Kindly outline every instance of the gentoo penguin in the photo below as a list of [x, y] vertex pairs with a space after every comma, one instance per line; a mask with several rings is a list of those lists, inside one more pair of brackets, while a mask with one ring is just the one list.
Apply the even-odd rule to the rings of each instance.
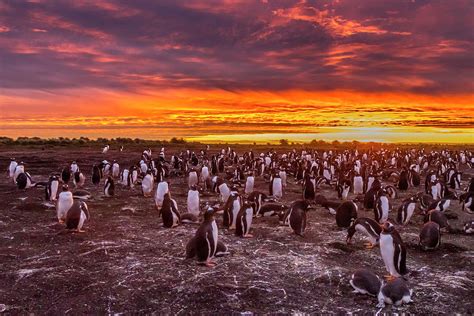
[[420, 233], [419, 240], [419, 244], [422, 250], [432, 250], [438, 248], [440, 244], [441, 240], [440, 226], [437, 223], [430, 221], [426, 223], [425, 223], [422, 228]]
[[432, 210], [433, 209], [441, 211], [445, 211], [449, 208], [450, 204], [451, 201], [448, 199], [442, 199], [434, 201], [429, 205], [428, 210]]
[[15, 168], [14, 172], [13, 179], [14, 184], [17, 184], [17, 178], [20, 174], [25, 172], [24, 164], [25, 163], [21, 162], [20, 163], [19, 162]]
[[9, 167], [8, 168], [9, 178], [13, 178], [14, 176], [15, 170], [18, 164], [19, 163], [17, 163], [15, 158], [11, 158], [10, 161]]
[[254, 237], [249, 233], [251, 227], [253, 215], [253, 209], [249, 202], [244, 202], [238, 214], [237, 213], [236, 224], [236, 228], [235, 232], [236, 236], [237, 236], [245, 238], [249, 238]]
[[282, 185], [282, 179], [281, 179], [279, 174], [277, 173], [275, 174], [274, 174], [270, 182], [270, 196], [272, 196], [276, 198], [282, 198], [283, 194]]
[[79, 167], [76, 161], [73, 161], [70, 166], [71, 175], [72, 174], [73, 174], [77, 172], [78, 170], [79, 172]]
[[138, 174], [139, 174], [137, 166], [132, 166], [131, 168], [130, 166], [129, 177], [130, 177], [129, 181], [129, 185], [132, 187], [137, 183], [138, 179]]
[[280, 213], [285, 213], [285, 212], [288, 208], [286, 205], [278, 203], [268, 203], [263, 205], [262, 205], [257, 213], [256, 217], [261, 216], [263, 217], [276, 215]]
[[107, 145], [103, 147], [102, 153], [105, 154], [107, 153], [110, 147], [111, 146]]
[[[194, 237], [190, 239], [186, 246], [186, 259], [190, 259], [196, 257], [196, 236], [194, 236]], [[215, 257], [221, 257], [227, 255], [231, 254], [230, 253], [227, 246], [221, 241], [218, 240], [215, 255]]]
[[196, 185], [194, 185], [189, 189], [187, 197], [187, 209], [188, 213], [194, 214], [195, 216], [199, 216], [200, 210], [200, 201], [199, 192], [197, 189]]
[[114, 196], [115, 186], [113, 178], [110, 175], [106, 180], [104, 186], [104, 193], [106, 197], [110, 197]]
[[374, 208], [376, 199], [377, 199], [378, 193], [381, 189], [379, 188], [375, 188], [373, 184], [372, 187], [372, 188], [367, 191], [364, 196], [364, 201], [363, 203], [365, 208], [370, 210]]
[[398, 189], [404, 191], [406, 191], [407, 190], [409, 186], [408, 175], [408, 171], [405, 169], [401, 171], [400, 176], [398, 182]]
[[28, 172], [22, 172], [24, 173], [20, 173], [16, 178], [16, 184], [18, 188], [19, 189], [26, 189], [30, 188], [34, 186], [31, 176]]
[[57, 209], [57, 217], [59, 222], [62, 223], [66, 220], [66, 216], [68, 211], [71, 207], [73, 204], [73, 196], [72, 192], [70, 192], [68, 187], [67, 185], [63, 185], [62, 187], [62, 191], [59, 195], [56, 207]]
[[64, 184], [68, 184], [70, 180], [71, 176], [71, 171], [69, 166], [67, 166], [63, 168], [61, 175], [62, 180]]
[[389, 213], [391, 209], [391, 206], [387, 196], [385, 194], [384, 190], [380, 190], [377, 197], [375, 204], [374, 211], [374, 219], [380, 223], [383, 223], [388, 220]]
[[154, 186], [154, 178], [150, 171], [149, 170], [143, 179], [141, 184], [142, 190], [144, 197], [151, 197], [152, 195], [153, 190]]
[[356, 203], [352, 201], [345, 201], [337, 207], [335, 216], [336, 218], [336, 223], [338, 227], [348, 228], [351, 224], [353, 220], [354, 220], [358, 217], [357, 212], [358, 211], [358, 207]]
[[412, 216], [414, 213], [416, 206], [416, 198], [415, 196], [407, 199], [399, 206], [397, 213], [397, 223], [403, 225], [407, 225], [410, 220]]
[[381, 308], [385, 307], [385, 303], [394, 305], [399, 306], [404, 303], [408, 304], [412, 302], [411, 297], [413, 292], [406, 284], [405, 280], [399, 277], [390, 281], [382, 286], [378, 295], [378, 302], [377, 307]]
[[101, 179], [101, 173], [102, 173], [100, 168], [96, 165], [93, 166], [92, 175], [92, 183], [95, 185], [99, 184]]
[[148, 166], [146, 162], [143, 160], [141, 160], [139, 164], [140, 168], [140, 170], [141, 174], [145, 174], [148, 170]]
[[288, 186], [287, 185], [287, 174], [285, 169], [281, 168], [279, 172], [279, 175], [281, 179], [282, 185], [284, 187]]
[[72, 194], [74, 199], [88, 200], [89, 199], [92, 197], [91, 193], [85, 190], [75, 190]]
[[50, 177], [47, 184], [45, 188], [45, 199], [48, 201], [56, 201], [59, 191], [59, 180], [57, 176], [53, 175], [54, 176], [50, 176]]
[[167, 228], [172, 228], [178, 226], [180, 223], [180, 214], [178, 210], [176, 200], [172, 199], [169, 193], [165, 193], [163, 201], [163, 204], [161, 208], [161, 213], [163, 222], [163, 226]]
[[353, 193], [356, 195], [365, 193], [363, 191], [364, 183], [363, 178], [360, 174], [356, 174], [353, 178]]
[[85, 181], [85, 177], [82, 172], [78, 170], [73, 175], [73, 183], [75, 187], [82, 187], [84, 185]]
[[201, 169], [200, 178], [201, 178], [201, 182], [204, 186], [205, 189], [208, 190], [211, 188], [210, 185], [210, 174], [209, 169], [207, 166], [203, 166]]
[[356, 231], [361, 233], [365, 235], [369, 238], [369, 242], [364, 245], [369, 249], [375, 247], [379, 242], [380, 234], [382, 229], [380, 225], [374, 220], [370, 218], [361, 217], [354, 220], [350, 227], [348, 229], [348, 233], [346, 241], [349, 245], [352, 241], [352, 238]]
[[253, 213], [255, 217], [262, 215], [261, 213], [260, 215], [260, 210], [262, 207], [263, 202], [267, 199], [267, 195], [266, 194], [259, 191], [252, 191], [254, 192], [250, 193], [247, 199], [252, 205], [253, 209]]
[[387, 221], [382, 226], [382, 230], [379, 243], [380, 247], [381, 255], [385, 264], [386, 269], [389, 274], [388, 278], [392, 279], [395, 277], [399, 277], [407, 273], [406, 262], [406, 248], [398, 232], [395, 228], [394, 225]]
[[470, 220], [472, 221], [469, 221], [465, 223], [463, 228], [465, 233], [467, 234], [471, 234], [474, 233], [474, 220]]
[[226, 183], [223, 183], [218, 186], [218, 190], [220, 194], [221, 202], [222, 202], [226, 203], [230, 195], [230, 189], [227, 185]]
[[368, 294], [366, 295], [377, 296], [380, 290], [382, 284], [380, 278], [375, 274], [371, 271], [367, 269], [359, 269], [352, 274], [349, 283], [354, 289], [353, 293]]
[[120, 183], [125, 186], [128, 186], [129, 184], [129, 170], [127, 169], [123, 169], [120, 174]]
[[120, 172], [120, 167], [118, 163], [114, 160], [112, 166], [112, 177], [115, 178], [119, 178]]
[[336, 188], [337, 189], [338, 197], [346, 201], [350, 190], [351, 184], [350, 186], [350, 181], [346, 179], [347, 180], [340, 181], [342, 182], [338, 184]]
[[286, 217], [288, 225], [292, 228], [295, 234], [304, 237], [304, 232], [306, 227], [307, 217], [306, 213], [311, 206], [310, 205], [309, 201], [305, 200], [297, 200], [292, 203], [289, 209]]
[[439, 225], [440, 229], [447, 228], [449, 232], [451, 228], [451, 227], [447, 218], [444, 212], [437, 210], [431, 210], [425, 215], [424, 222], [426, 223], [430, 221], [437, 223]]
[[392, 185], [387, 185], [383, 187], [385, 193], [392, 199], [394, 199], [398, 197], [398, 193], [396, 188]]
[[67, 212], [65, 221], [66, 225], [66, 228], [71, 230], [74, 229], [78, 232], [84, 232], [82, 228], [85, 221], [90, 219], [90, 215], [87, 204], [83, 201], [79, 200], [75, 200], [72, 205]]
[[460, 196], [459, 198], [462, 204], [462, 210], [468, 213], [473, 214], [474, 212], [474, 192], [471, 192], [471, 191], [466, 194]]
[[224, 207], [223, 220], [223, 224], [225, 227], [229, 227], [230, 229], [234, 229], [236, 228], [236, 224], [237, 216], [240, 210], [241, 206], [241, 201], [240, 197], [238, 193], [231, 193]]
[[314, 200], [315, 198], [315, 180], [314, 178], [310, 176], [309, 172], [307, 172], [304, 177], [303, 182], [303, 199], [310, 200]]
[[156, 190], [155, 197], [155, 204], [158, 210], [159, 211], [160, 211], [162, 207], [165, 194], [169, 193], [169, 187], [167, 182], [165, 181], [161, 181], [163, 182], [159, 182]]
[[218, 228], [214, 216], [216, 210], [211, 207], [204, 213], [204, 220], [196, 232], [195, 237], [195, 251], [198, 261], [198, 263], [210, 267], [214, 266], [215, 264], [212, 259], [215, 255], [217, 250], [218, 240]]
[[188, 188], [191, 188], [193, 185], [196, 186], [198, 185], [198, 177], [197, 173], [195, 169], [191, 169], [188, 176]]
[[247, 195], [252, 193], [254, 189], [255, 178], [254, 177], [252, 172], [249, 172], [249, 173], [246, 180], [245, 187], [245, 191], [244, 191]]

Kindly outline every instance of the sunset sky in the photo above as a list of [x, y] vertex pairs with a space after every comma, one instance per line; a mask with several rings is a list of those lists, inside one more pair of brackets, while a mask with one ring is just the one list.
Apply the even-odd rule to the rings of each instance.
[[0, 0], [0, 136], [80, 137], [137, 137], [151, 139], [167, 139], [174, 137], [205, 141], [267, 142], [285, 138], [295, 141], [309, 141], [313, 139], [406, 142], [474, 143], [474, 2], [470, 0], [421, 1], [417, 0], [249, 1], [232, 0], [210, 1], [143, 0], [123, 1], [106, 0], [42, 1]]

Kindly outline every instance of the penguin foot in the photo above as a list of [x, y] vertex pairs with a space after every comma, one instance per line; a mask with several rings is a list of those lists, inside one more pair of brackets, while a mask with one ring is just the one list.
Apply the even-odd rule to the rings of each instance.
[[396, 277], [392, 275], [386, 275], [383, 277], [387, 280], [385, 281], [392, 281], [396, 279]]
[[66, 221], [60, 219], [58, 220], [59, 224], [64, 224], [65, 222]]
[[368, 243], [364, 243], [365, 248], [367, 249], [371, 249], [375, 247], [376, 245], [369, 242]]
[[76, 232], [79, 233], [85, 233], [86, 231], [85, 230], [77, 229]]
[[253, 235], [251, 234], [250, 234], [243, 235], [243, 238], [253, 238]]

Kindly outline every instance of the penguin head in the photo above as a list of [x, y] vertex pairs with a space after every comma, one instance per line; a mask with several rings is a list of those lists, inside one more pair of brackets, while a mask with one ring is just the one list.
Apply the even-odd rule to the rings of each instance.
[[381, 225], [382, 231], [388, 233], [392, 233], [395, 229], [395, 227], [391, 222], [387, 221]]
[[190, 190], [194, 190], [193, 191], [197, 190], [197, 187], [194, 183], [192, 186], [191, 184]]
[[69, 188], [67, 184], [64, 184], [62, 187], [62, 191], [69, 191]]
[[12, 161], [12, 162], [17, 160], [13, 157], [9, 159]]

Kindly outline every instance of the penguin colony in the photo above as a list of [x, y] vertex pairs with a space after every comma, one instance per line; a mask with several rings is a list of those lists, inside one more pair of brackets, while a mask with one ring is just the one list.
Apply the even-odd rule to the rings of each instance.
[[[234, 231], [236, 237], [252, 239], [252, 222], [263, 216], [277, 216], [281, 225], [288, 226], [298, 238], [304, 238], [307, 221], [307, 212], [317, 208], [326, 210], [335, 216], [334, 226], [347, 230], [346, 244], [352, 245], [354, 236], [359, 233], [367, 239], [365, 246], [369, 249], [379, 246], [381, 259], [387, 271], [386, 283], [369, 269], [356, 270], [350, 277], [349, 283], [356, 293], [371, 295], [377, 297], [379, 307], [389, 304], [398, 305], [411, 302], [412, 291], [408, 287], [409, 269], [406, 264], [408, 254], [403, 239], [402, 228], [420, 215], [424, 223], [420, 226], [419, 247], [426, 252], [440, 247], [442, 230], [452, 234], [456, 231], [449, 223], [448, 218], [451, 201], [458, 200], [462, 211], [474, 214], [474, 179], [462, 181], [460, 166], [473, 167], [474, 155], [465, 152], [412, 150], [384, 150], [361, 152], [354, 150], [320, 152], [311, 150], [293, 151], [282, 154], [271, 151], [255, 155], [251, 150], [240, 155], [231, 148], [222, 149], [216, 154], [211, 154], [208, 147], [197, 154], [189, 150], [173, 155], [166, 159], [165, 148], [161, 148], [157, 159], [153, 159], [151, 149], [145, 149], [135, 165], [123, 169], [115, 159], [112, 163], [105, 160], [93, 165], [90, 174], [84, 174], [75, 160], [58, 174], [52, 174], [47, 181], [34, 182], [23, 163], [12, 158], [7, 169], [8, 176], [19, 189], [44, 188], [46, 201], [55, 204], [58, 221], [69, 231], [84, 232], [83, 227], [91, 217], [86, 201], [93, 194], [81, 189], [86, 180], [102, 188], [104, 198], [114, 198], [116, 185], [131, 189], [139, 187], [143, 196], [152, 198], [166, 228], [191, 223], [198, 225], [194, 236], [185, 247], [186, 259], [196, 258], [199, 265], [211, 267], [216, 264], [215, 258], [229, 254], [228, 246], [219, 241], [217, 218], [222, 217], [223, 228]], [[166, 179], [173, 177], [183, 177], [188, 188], [186, 212], [179, 211], [177, 201], [172, 198], [172, 189]], [[287, 205], [280, 202], [289, 180], [301, 185], [301, 198]], [[398, 191], [405, 191], [411, 187], [420, 188], [420, 192], [404, 200], [397, 210], [393, 210], [391, 201], [398, 196]], [[318, 193], [322, 185], [336, 190], [339, 200], [333, 201]], [[268, 182], [268, 193], [254, 190], [255, 180], [258, 176]], [[214, 203], [203, 204], [200, 199], [201, 192], [215, 194]], [[474, 225], [472, 220], [463, 225], [463, 233], [472, 235]], [[373, 213], [373, 217], [359, 216], [361, 208]], [[111, 150], [108, 144], [101, 151], [105, 155]], [[423, 192], [420, 187], [422, 174], [425, 176]], [[71, 182], [74, 190], [68, 186]]]

